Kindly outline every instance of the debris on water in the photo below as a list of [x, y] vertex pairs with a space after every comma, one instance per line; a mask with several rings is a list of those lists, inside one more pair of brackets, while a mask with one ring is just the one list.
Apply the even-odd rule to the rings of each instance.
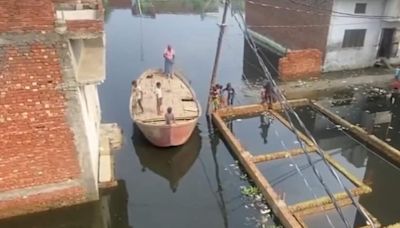
[[369, 110], [365, 110], [366, 113], [370, 113], [370, 111]]
[[360, 88], [354, 87], [354, 91], [358, 91], [359, 89]]
[[385, 141], [390, 142], [391, 140], [391, 138], [386, 138]]
[[391, 126], [387, 127], [390, 129], [393, 129], [393, 127]]
[[237, 119], [234, 121], [240, 122], [243, 120], [241, 119]]
[[291, 167], [293, 167], [293, 164], [291, 163], [288, 165]]
[[245, 187], [241, 187], [241, 193], [246, 196], [251, 197], [253, 197], [259, 193], [259, 189], [257, 187], [253, 186], [249, 186]]
[[272, 211], [269, 209], [261, 209], [260, 212], [263, 216], [264, 215], [269, 213]]
[[347, 83], [347, 81], [345, 80], [343, 80], [342, 83]]

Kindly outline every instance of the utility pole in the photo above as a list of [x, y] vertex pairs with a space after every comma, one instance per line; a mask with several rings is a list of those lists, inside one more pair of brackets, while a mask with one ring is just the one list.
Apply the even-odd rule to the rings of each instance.
[[218, 67], [219, 58], [221, 49], [222, 41], [226, 25], [226, 19], [227, 11], [229, 6], [230, 0], [225, 0], [224, 7], [223, 15], [221, 24], [219, 25], [220, 27], [220, 32], [219, 34], [217, 47], [214, 64], [211, 77], [209, 93], [207, 105], [206, 115], [207, 114], [208, 116], [209, 112], [209, 108], [211, 99], [210, 94], [212, 87], [215, 83], [216, 75]]

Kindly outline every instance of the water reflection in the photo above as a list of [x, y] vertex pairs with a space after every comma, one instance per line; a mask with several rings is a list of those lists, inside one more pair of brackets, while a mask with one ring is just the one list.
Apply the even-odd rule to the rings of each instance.
[[[396, 196], [400, 190], [400, 184], [392, 181], [400, 178], [400, 170], [376, 154], [371, 151], [361, 143], [356, 141], [347, 135], [339, 127], [339, 129], [332, 123], [320, 114], [316, 114], [310, 107], [305, 108], [300, 108], [296, 109], [305, 124], [316, 139], [318, 144], [351, 173], [366, 184], [372, 188], [372, 192], [359, 196], [359, 202], [374, 216], [384, 225], [392, 224], [398, 221], [398, 208], [400, 204], [400, 198]], [[353, 212], [356, 218], [355, 221], [363, 220], [358, 212]]]
[[[249, 45], [246, 40], [244, 40], [243, 65], [243, 76], [242, 74], [243, 79], [251, 85], [261, 85], [265, 82], [266, 78], [264, 73], [258, 61], [257, 57], [254, 52]], [[258, 49], [262, 59], [263, 59], [269, 71], [274, 78], [278, 78], [278, 73], [277, 71], [279, 60], [282, 56], [264, 47], [260, 46], [259, 45]]]
[[187, 173], [197, 158], [201, 149], [201, 140], [200, 131], [197, 126], [188, 141], [188, 142], [181, 146], [169, 148], [158, 148], [149, 143], [139, 129], [134, 126], [132, 141], [136, 153], [142, 166], [142, 172], [147, 172], [148, 169], [160, 176], [166, 179], [169, 183], [170, 187], [173, 192], [177, 191], [180, 179]]
[[358, 88], [354, 89], [348, 89], [347, 92], [340, 91], [334, 96], [321, 99], [320, 103], [329, 108], [338, 115], [355, 125], [359, 125], [372, 134], [385, 141], [400, 150], [400, 140], [394, 140], [400, 136], [400, 122], [398, 117], [400, 116], [400, 102], [398, 97], [394, 98], [394, 100], [390, 100], [386, 95], [386, 91], [381, 90], [374, 88]]

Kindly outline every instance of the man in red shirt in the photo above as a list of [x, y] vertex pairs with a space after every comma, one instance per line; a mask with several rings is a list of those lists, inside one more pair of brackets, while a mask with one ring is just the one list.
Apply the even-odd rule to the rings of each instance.
[[175, 52], [170, 45], [168, 45], [164, 52], [163, 56], [165, 61], [164, 68], [164, 72], [167, 76], [172, 78], [173, 71], [173, 67], [175, 56]]

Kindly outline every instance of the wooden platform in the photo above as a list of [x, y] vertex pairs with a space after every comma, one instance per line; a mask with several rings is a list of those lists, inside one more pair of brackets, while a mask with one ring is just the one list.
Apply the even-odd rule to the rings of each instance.
[[[168, 79], [161, 71], [155, 70], [148, 70], [141, 75], [138, 80], [138, 86], [140, 86], [143, 92], [143, 98], [142, 103], [144, 110], [143, 114], [138, 111], [141, 110], [132, 103], [133, 109], [133, 115], [135, 115], [135, 120], [147, 122], [160, 122], [164, 121], [164, 114], [168, 107], [172, 107], [177, 121], [196, 118], [199, 114], [199, 108], [196, 102], [196, 98], [193, 91], [192, 91], [182, 75], [175, 74], [172, 79]], [[163, 99], [161, 109], [163, 113], [162, 115], [157, 115], [155, 90], [157, 82], [160, 82], [162, 91]]]
[[[281, 198], [267, 179], [258, 168], [256, 164], [279, 159], [286, 159], [289, 157], [295, 157], [304, 153], [304, 151], [299, 149], [294, 149], [286, 151], [280, 151], [254, 156], [241, 144], [239, 139], [231, 132], [224, 121], [240, 118], [259, 115], [267, 111], [283, 124], [289, 127], [289, 123], [285, 119], [278, 111], [281, 107], [276, 104], [272, 107], [275, 111], [269, 110], [266, 106], [255, 104], [236, 107], [232, 107], [219, 110], [213, 113], [213, 121], [221, 134], [225, 141], [236, 155], [238, 159], [254, 182], [262, 193], [271, 209], [281, 222], [284, 227], [297, 227], [295, 228], [307, 227], [303, 219], [305, 215], [320, 213], [334, 208], [332, 200], [327, 196], [323, 196], [319, 198], [300, 202], [292, 205], [288, 205]], [[355, 177], [325, 152], [326, 161], [356, 186], [350, 190], [353, 196], [359, 196], [363, 194], [367, 194], [371, 192], [371, 188]], [[345, 192], [339, 192], [332, 195], [342, 208], [353, 203]], [[300, 134], [301, 140], [305, 143], [309, 153], [316, 153], [316, 147], [307, 136]], [[287, 102], [293, 106], [311, 106], [313, 103], [305, 99], [301, 99]], [[380, 227], [379, 221], [363, 208], [370, 216], [374, 223], [375, 227]], [[371, 227], [369, 224], [364, 227]]]

